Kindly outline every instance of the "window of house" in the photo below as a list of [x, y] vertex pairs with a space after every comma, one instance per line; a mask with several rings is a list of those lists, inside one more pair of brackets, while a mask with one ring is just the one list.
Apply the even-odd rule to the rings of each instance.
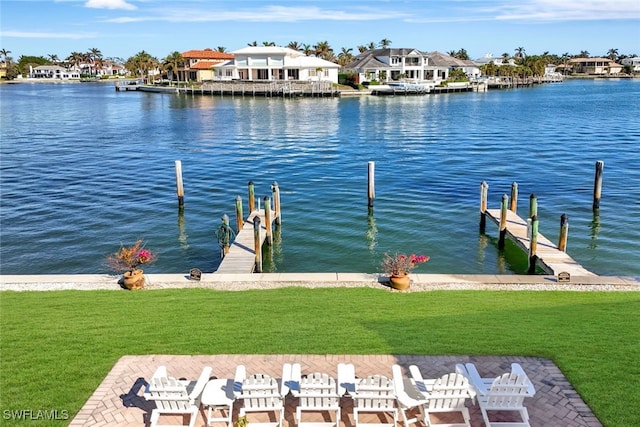
[[269, 78], [268, 70], [266, 69], [261, 69], [257, 70], [257, 76], [258, 80], [268, 80]]

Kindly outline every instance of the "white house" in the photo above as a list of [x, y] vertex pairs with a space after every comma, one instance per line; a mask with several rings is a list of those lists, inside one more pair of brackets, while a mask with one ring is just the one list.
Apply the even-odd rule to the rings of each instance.
[[383, 82], [387, 82], [392, 80], [407, 79], [420, 82], [429, 80], [433, 80], [433, 68], [429, 74], [429, 62], [426, 54], [416, 49], [410, 48], [385, 48], [365, 51], [355, 57], [353, 61], [345, 66], [345, 69], [354, 73], [357, 75], [356, 83], [362, 83], [375, 80]]
[[493, 57], [492, 53], [487, 53], [484, 57], [476, 59], [474, 62], [480, 66], [485, 65], [491, 63], [498, 66], [505, 65], [516, 66], [515, 60], [512, 58], [507, 58], [505, 63], [505, 57]]
[[79, 71], [75, 70], [68, 70], [60, 66], [56, 65], [42, 65], [34, 68], [30, 66], [29, 78], [36, 78], [66, 80], [80, 79], [80, 75]]
[[630, 58], [625, 58], [621, 60], [621, 64], [624, 65], [628, 65], [632, 66], [632, 71], [635, 72], [640, 72], [640, 57], [628, 57]]
[[289, 48], [274, 46], [249, 46], [232, 52], [234, 59], [225, 62], [216, 66], [215, 79], [228, 80], [234, 79], [245, 80], [264, 80], [271, 81], [278, 80], [323, 81], [338, 82], [338, 72], [340, 67], [338, 64], [315, 57], [307, 56], [300, 52]]
[[437, 84], [449, 78], [450, 71], [454, 69], [462, 69], [468, 77], [473, 78], [480, 76], [480, 68], [472, 61], [458, 59], [449, 55], [438, 52], [425, 53], [413, 48], [386, 48], [366, 51], [355, 57], [353, 62], [344, 67], [357, 75], [356, 83], [361, 83], [374, 80], [386, 82], [404, 79], [420, 83], [428, 82]]

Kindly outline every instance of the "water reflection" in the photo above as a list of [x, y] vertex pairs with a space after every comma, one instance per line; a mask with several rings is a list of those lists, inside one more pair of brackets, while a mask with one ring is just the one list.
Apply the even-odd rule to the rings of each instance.
[[187, 239], [188, 236], [186, 232], [185, 220], [184, 215], [184, 208], [180, 207], [178, 211], [178, 228], [179, 232], [178, 237], [178, 241], [182, 250], [188, 250], [189, 246]]
[[590, 224], [590, 235], [591, 239], [588, 245], [590, 249], [596, 249], [598, 246], [598, 236], [601, 230], [600, 215], [599, 210], [594, 210], [593, 213], [592, 220]]
[[369, 207], [369, 212], [367, 220], [368, 226], [366, 234], [367, 247], [370, 252], [374, 252], [374, 251], [377, 246], [378, 240], [377, 241], [378, 235], [378, 230], [376, 224], [375, 218], [373, 214], [373, 209]]

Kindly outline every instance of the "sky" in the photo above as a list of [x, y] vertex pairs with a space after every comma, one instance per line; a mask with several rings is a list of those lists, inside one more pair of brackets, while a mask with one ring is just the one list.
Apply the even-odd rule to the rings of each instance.
[[143, 50], [160, 59], [175, 51], [223, 47], [230, 53], [256, 41], [259, 46], [268, 41], [282, 47], [294, 41], [312, 46], [327, 41], [337, 55], [345, 48], [357, 55], [359, 46], [389, 40], [393, 48], [414, 48], [426, 52], [439, 51], [444, 53], [465, 49], [472, 60], [490, 54], [494, 56], [513, 55], [519, 47], [528, 55], [590, 52], [590, 56], [606, 56], [610, 49], [617, 49], [619, 54], [640, 56], [640, 0], [342, 0], [253, 1], [249, 0], [0, 0], [0, 48], [10, 51], [15, 61], [22, 55], [69, 57], [71, 52], [85, 52], [97, 47], [105, 58], [116, 57], [125, 59]]

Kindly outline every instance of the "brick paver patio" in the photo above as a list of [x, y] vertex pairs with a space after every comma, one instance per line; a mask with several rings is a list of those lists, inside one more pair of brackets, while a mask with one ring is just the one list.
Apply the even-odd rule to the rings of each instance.
[[[365, 355], [203, 355], [194, 356], [150, 355], [146, 356], [124, 356], [116, 364], [70, 424], [74, 427], [87, 426], [147, 426], [154, 403], [145, 400], [143, 396], [146, 383], [159, 365], [165, 365], [170, 376], [196, 380], [205, 365], [213, 368], [212, 375], [221, 378], [233, 378], [237, 364], [246, 365], [248, 375], [255, 373], [264, 373], [280, 379], [284, 363], [301, 363], [303, 375], [315, 372], [324, 372], [336, 376], [338, 363], [354, 363], [358, 378], [373, 374], [380, 374], [391, 377], [391, 366], [396, 363], [402, 366], [408, 376], [408, 367], [413, 364], [418, 365], [425, 378], [436, 378], [453, 371], [456, 363], [474, 363], [483, 377], [496, 376], [510, 370], [510, 364], [514, 362], [520, 363], [536, 387], [536, 396], [526, 399], [531, 427], [575, 427], [579, 426], [598, 427], [600, 423], [553, 362], [546, 359], [531, 357], [436, 356]], [[343, 406], [341, 426], [353, 427], [353, 416], [349, 397], [340, 400]], [[295, 398], [287, 396], [284, 427], [295, 426]], [[485, 426], [478, 407], [469, 402], [472, 427]], [[195, 426], [205, 426], [204, 411], [200, 412]], [[183, 422], [181, 417], [177, 419], [162, 418], [160, 422]], [[234, 421], [239, 405], [235, 404]], [[215, 426], [226, 427], [222, 422]], [[399, 416], [399, 425], [403, 424]]]

